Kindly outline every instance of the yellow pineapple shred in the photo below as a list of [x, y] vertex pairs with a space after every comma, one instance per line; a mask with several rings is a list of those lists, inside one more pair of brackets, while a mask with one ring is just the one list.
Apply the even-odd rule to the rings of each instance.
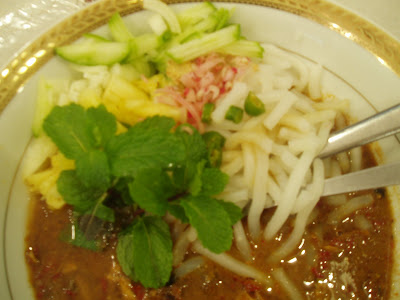
[[32, 174], [26, 177], [25, 179], [27, 183], [30, 187], [33, 192], [41, 194], [46, 201], [47, 205], [52, 209], [59, 209], [65, 205], [65, 203], [62, 197], [58, 192], [57, 187], [57, 181], [61, 172], [65, 170], [71, 169], [75, 169], [75, 164], [73, 160], [67, 159], [62, 153], [58, 152], [50, 158], [50, 166], [45, 169]]
[[104, 92], [102, 100], [108, 111], [115, 115], [118, 121], [124, 124], [132, 125], [145, 118], [157, 115], [161, 115], [171, 117], [177, 121], [181, 119], [181, 109], [162, 103], [156, 103], [152, 100], [154, 91], [161, 86], [166, 84], [164, 76], [155, 76], [151, 78], [133, 82], [128, 81], [116, 75], [113, 75]]
[[96, 107], [101, 104], [101, 98], [96, 90], [89, 88], [87, 88], [82, 91], [79, 96], [79, 104], [83, 106], [85, 108]]

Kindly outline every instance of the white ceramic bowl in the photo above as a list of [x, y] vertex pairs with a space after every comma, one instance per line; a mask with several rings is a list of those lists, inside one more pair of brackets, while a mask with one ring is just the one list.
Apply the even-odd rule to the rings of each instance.
[[[367, 22], [343, 10], [325, 2], [295, 0], [286, 2], [278, 0], [267, 1], [259, 0], [253, 4], [227, 3], [222, 5], [237, 8], [233, 19], [242, 25], [243, 34], [250, 39], [272, 43], [324, 66], [323, 83], [326, 92], [351, 101], [351, 115], [355, 120], [364, 118], [399, 102], [400, 88], [400, 72], [399, 43]], [[0, 72], [0, 107], [5, 107], [0, 116], [0, 219], [0, 299], [28, 300], [33, 298], [28, 279], [24, 256], [24, 239], [29, 199], [19, 171], [20, 162], [31, 136], [31, 127], [38, 78], [42, 76], [47, 77], [66, 77], [70, 75], [68, 70], [60, 60], [51, 57], [50, 53], [54, 46], [73, 40], [86, 31], [92, 30], [105, 23], [111, 14], [117, 9], [125, 14], [138, 10], [139, 6], [131, 1], [121, 1], [116, 4], [110, 0], [98, 2], [52, 29], [40, 39], [32, 42], [25, 52], [18, 55], [16, 61]], [[399, 198], [398, 187], [389, 188], [395, 219], [394, 227], [395, 241], [392, 294], [394, 300], [400, 291], [399, 279], [400, 271], [398, 256], [400, 243], [398, 233], [400, 219], [398, 203]], [[398, 160], [400, 152], [400, 142], [394, 137], [384, 139], [375, 147], [378, 161], [382, 163]], [[147, 16], [145, 12], [138, 12], [126, 17], [126, 21], [140, 31]], [[178, 4], [177, 10], [191, 4]], [[100, 27], [99, 32], [106, 30]]]

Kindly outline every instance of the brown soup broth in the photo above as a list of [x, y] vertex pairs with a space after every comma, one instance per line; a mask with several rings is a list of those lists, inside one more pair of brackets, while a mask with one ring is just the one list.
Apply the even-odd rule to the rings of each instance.
[[[102, 251], [96, 252], [71, 245], [59, 239], [68, 224], [72, 224], [72, 210], [68, 207], [54, 211], [48, 208], [44, 202], [33, 196], [26, 240], [26, 259], [36, 299], [235, 299], [287, 299], [288, 297], [283, 287], [277, 283], [268, 289], [251, 279], [241, 277], [208, 260], [202, 267], [177, 280], [172, 279], [166, 287], [156, 290], [147, 290], [126, 278], [118, 265], [115, 251], [118, 228], [110, 228]], [[269, 275], [274, 268], [283, 268], [295, 287], [307, 299], [388, 299], [390, 295], [391, 270], [393, 253], [392, 216], [389, 202], [383, 189], [349, 194], [349, 198], [369, 193], [374, 199], [373, 204], [354, 213], [334, 225], [327, 225], [327, 217], [335, 208], [322, 199], [314, 210], [313, 219], [308, 225], [301, 244], [293, 253], [276, 263], [268, 263], [268, 257], [289, 235], [293, 227], [294, 218], [289, 219], [274, 240], [251, 242], [253, 261], [247, 262]], [[360, 229], [355, 220], [361, 216], [372, 226], [368, 229]], [[374, 165], [372, 155], [364, 150], [364, 168]], [[273, 208], [264, 212], [261, 222], [266, 223], [273, 213]], [[233, 246], [229, 254], [240, 259], [239, 251]]]

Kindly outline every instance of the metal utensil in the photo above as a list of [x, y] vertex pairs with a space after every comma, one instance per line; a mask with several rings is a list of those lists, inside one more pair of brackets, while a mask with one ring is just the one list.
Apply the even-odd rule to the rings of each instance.
[[321, 152], [318, 157], [322, 158], [327, 157], [352, 148], [364, 145], [377, 140], [400, 132], [400, 104], [399, 104], [352, 125], [331, 134], [325, 147]]
[[[319, 155], [320, 158], [327, 157], [380, 139], [400, 132], [400, 104], [394, 106], [368, 118], [331, 134], [325, 147]], [[324, 196], [389, 186], [400, 184], [400, 162], [391, 164], [383, 165], [331, 178], [325, 180], [323, 195]]]
[[400, 162], [384, 165], [383, 165], [362, 170], [331, 178], [325, 180], [324, 185], [324, 190], [322, 196], [326, 196], [357, 191], [359, 191], [400, 184]]

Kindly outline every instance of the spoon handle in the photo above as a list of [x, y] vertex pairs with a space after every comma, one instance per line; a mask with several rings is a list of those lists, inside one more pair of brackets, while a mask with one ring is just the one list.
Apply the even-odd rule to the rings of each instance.
[[331, 178], [325, 180], [324, 185], [324, 190], [322, 196], [326, 196], [357, 191], [377, 188], [400, 184], [400, 162], [384, 165], [383, 165], [366, 169], [359, 171]]
[[400, 132], [400, 104], [399, 104], [392, 107], [370, 117], [336, 132], [330, 135], [327, 144], [318, 157], [322, 158], [327, 157], [346, 150], [363, 145]]

